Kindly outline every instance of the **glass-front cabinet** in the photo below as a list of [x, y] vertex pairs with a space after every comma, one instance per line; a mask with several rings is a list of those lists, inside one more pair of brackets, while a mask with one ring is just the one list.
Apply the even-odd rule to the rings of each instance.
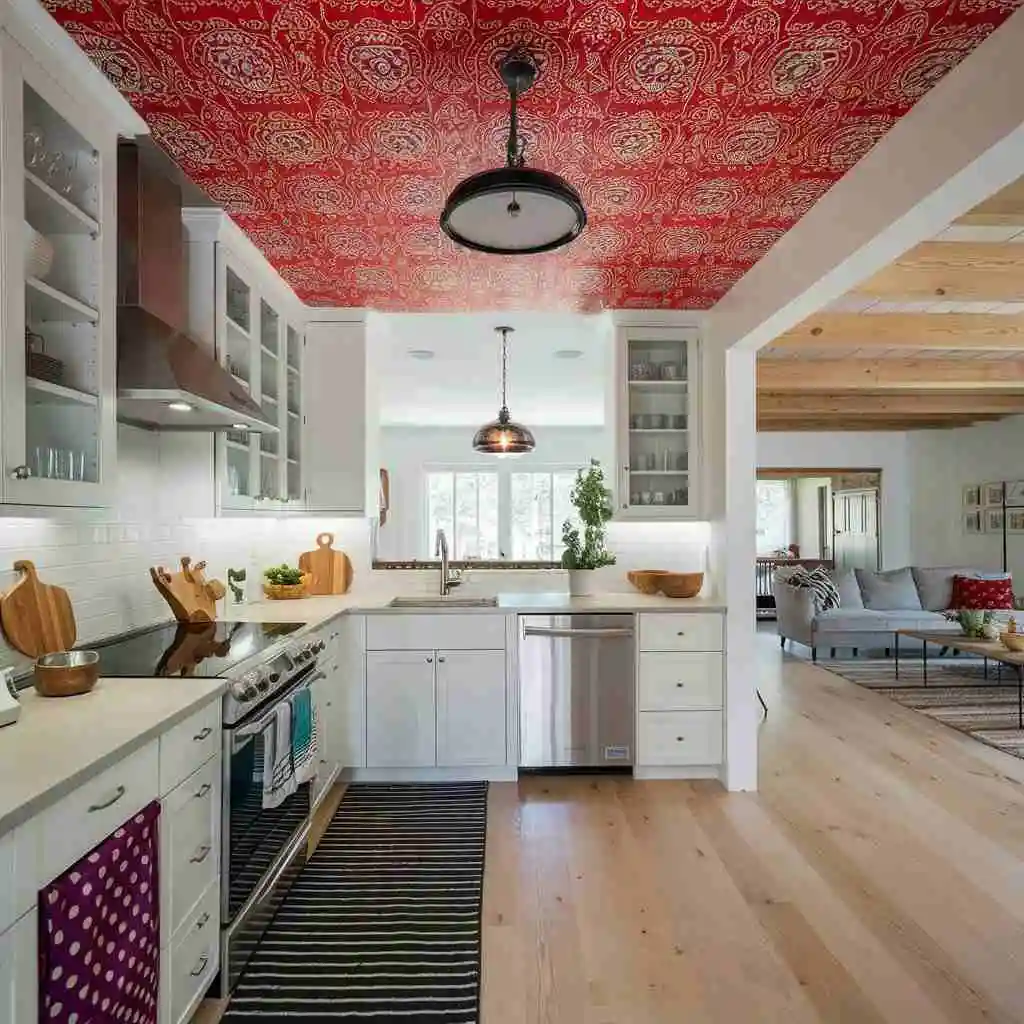
[[241, 385], [247, 389], [278, 428], [278, 433], [229, 431], [218, 442], [220, 505], [222, 509], [283, 512], [301, 510], [305, 507], [300, 458], [302, 420], [300, 406], [303, 336], [299, 324], [289, 321], [279, 302], [259, 292], [258, 284], [224, 244], [217, 243], [217, 357]]
[[619, 383], [617, 505], [617, 516], [632, 518], [691, 518], [699, 516], [700, 462], [699, 376], [696, 331], [677, 328], [619, 327], [618, 336], [617, 379]]
[[91, 117], [4, 37], [0, 45], [4, 139], [0, 193], [3, 228], [2, 312], [4, 501], [18, 504], [102, 506], [109, 503], [116, 456], [114, 280], [116, 257], [114, 210], [116, 134], [90, 129]]

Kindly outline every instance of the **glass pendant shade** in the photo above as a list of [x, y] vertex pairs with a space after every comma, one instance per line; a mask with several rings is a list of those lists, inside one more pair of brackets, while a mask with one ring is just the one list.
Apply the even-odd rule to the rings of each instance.
[[527, 167], [518, 132], [518, 97], [530, 88], [537, 76], [537, 64], [525, 50], [517, 49], [506, 55], [498, 69], [510, 95], [510, 121], [506, 152], [506, 166], [478, 173], [462, 181], [450, 194], [440, 217], [440, 225], [445, 234], [459, 245], [480, 252], [507, 255], [527, 255], [555, 250], [574, 240], [586, 226], [587, 216], [581, 197], [571, 185], [554, 173]]
[[508, 358], [507, 347], [508, 335], [514, 330], [510, 327], [501, 326], [494, 329], [501, 335], [501, 406], [497, 419], [483, 425], [475, 434], [473, 440], [473, 447], [478, 453], [500, 455], [513, 455], [531, 452], [535, 449], [536, 443], [533, 434], [527, 427], [512, 421], [507, 404], [507, 370]]

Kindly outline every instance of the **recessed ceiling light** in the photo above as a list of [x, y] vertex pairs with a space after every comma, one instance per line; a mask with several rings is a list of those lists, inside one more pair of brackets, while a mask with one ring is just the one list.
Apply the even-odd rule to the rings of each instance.
[[426, 361], [433, 359], [435, 354], [433, 350], [427, 349], [410, 349], [408, 352], [409, 357], [414, 359]]
[[168, 408], [177, 412], [189, 412], [194, 411], [194, 406], [188, 402], [180, 401], [172, 401], [168, 403]]
[[571, 360], [579, 358], [584, 354], [582, 349], [561, 349], [555, 351], [554, 356], [559, 359]]

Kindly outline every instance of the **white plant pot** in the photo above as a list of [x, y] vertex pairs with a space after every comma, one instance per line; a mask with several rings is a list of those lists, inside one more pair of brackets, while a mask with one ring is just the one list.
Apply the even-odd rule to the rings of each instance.
[[568, 570], [568, 581], [569, 593], [573, 596], [586, 596], [596, 593], [597, 582], [595, 570], [583, 569], [585, 570]]

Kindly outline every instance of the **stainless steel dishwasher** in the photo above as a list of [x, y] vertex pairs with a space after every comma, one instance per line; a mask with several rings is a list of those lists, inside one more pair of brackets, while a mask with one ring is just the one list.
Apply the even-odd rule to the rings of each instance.
[[520, 767], [532, 769], [555, 768], [628, 768], [633, 762], [634, 732], [634, 617], [629, 614], [578, 614], [570, 615], [520, 615], [519, 622], [520, 728]]

